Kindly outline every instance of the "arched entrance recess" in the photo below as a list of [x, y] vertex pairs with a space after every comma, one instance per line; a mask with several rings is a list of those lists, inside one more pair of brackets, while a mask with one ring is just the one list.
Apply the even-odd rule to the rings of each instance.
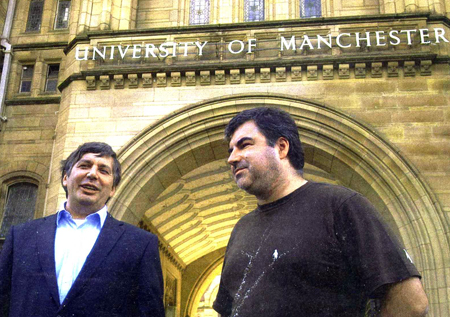
[[[120, 150], [119, 158], [122, 163], [124, 176], [123, 181], [110, 205], [110, 209], [113, 215], [120, 219], [136, 224], [143, 218], [150, 205], [157, 201], [160, 194], [184, 175], [204, 165], [227, 157], [227, 147], [223, 140], [223, 131], [226, 124], [234, 115], [243, 110], [261, 105], [279, 107], [289, 112], [296, 120], [305, 149], [306, 162], [338, 177], [342, 184], [360, 191], [375, 203], [379, 210], [398, 233], [424, 276], [424, 281], [432, 303], [438, 302], [437, 287], [448, 289], [449, 283], [444, 275], [445, 261], [449, 248], [448, 239], [445, 232], [448, 226], [439, 206], [430, 190], [410, 164], [399, 155], [398, 151], [369, 128], [340, 112], [318, 103], [286, 96], [254, 94], [250, 95], [237, 95], [210, 100], [187, 107], [171, 114], [148, 128], [138, 135]], [[439, 315], [438, 304], [431, 308]]]

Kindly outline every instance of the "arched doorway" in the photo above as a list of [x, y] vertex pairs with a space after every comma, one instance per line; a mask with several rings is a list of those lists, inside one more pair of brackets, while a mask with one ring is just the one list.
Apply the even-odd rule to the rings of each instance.
[[434, 203], [433, 195], [411, 165], [391, 146], [371, 130], [344, 114], [320, 104], [285, 96], [261, 95], [238, 95], [204, 102], [185, 108], [166, 117], [137, 136], [118, 153], [123, 166], [124, 180], [110, 204], [110, 210], [116, 217], [136, 224], [143, 219], [149, 223], [187, 266], [203, 256], [225, 246], [232, 227], [242, 214], [254, 208], [254, 201], [236, 188], [230, 179], [225, 161], [228, 146], [223, 142], [223, 130], [226, 124], [234, 115], [242, 110], [261, 105], [279, 107], [291, 113], [296, 121], [305, 149], [306, 161], [312, 170], [323, 173], [324, 178], [334, 179], [341, 184], [359, 191], [372, 201], [385, 219], [398, 234], [423, 274], [426, 288], [431, 288], [437, 281], [437, 268], [443, 267], [444, 254], [448, 248], [448, 238], [440, 233], [446, 225], [440, 207]]

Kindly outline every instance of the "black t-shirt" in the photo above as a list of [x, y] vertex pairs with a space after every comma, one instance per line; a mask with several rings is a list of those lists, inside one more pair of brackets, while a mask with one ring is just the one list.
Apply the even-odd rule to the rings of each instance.
[[243, 317], [334, 316], [363, 316], [366, 303], [369, 295], [382, 285], [401, 281], [412, 276], [420, 276], [409, 256], [380, 218], [374, 207], [361, 195], [344, 187], [327, 184], [309, 182], [292, 193], [275, 202], [261, 206], [240, 219], [233, 230], [227, 248], [218, 295], [214, 304], [214, 309], [224, 316]]

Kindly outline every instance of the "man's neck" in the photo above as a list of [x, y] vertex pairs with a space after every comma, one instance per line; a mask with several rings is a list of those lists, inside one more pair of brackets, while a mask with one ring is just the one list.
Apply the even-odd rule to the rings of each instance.
[[262, 205], [270, 203], [280, 199], [288, 195], [307, 183], [307, 181], [299, 174], [296, 171], [295, 174], [290, 174], [285, 177], [280, 177], [277, 183], [273, 187], [271, 191], [267, 197], [256, 197], [258, 205]]
[[75, 208], [67, 203], [65, 208], [71, 215], [73, 219], [84, 219], [91, 214], [92, 214], [100, 210], [102, 208], [100, 208], [97, 210], [92, 210], [92, 208], [87, 208], [84, 206], [78, 206]]

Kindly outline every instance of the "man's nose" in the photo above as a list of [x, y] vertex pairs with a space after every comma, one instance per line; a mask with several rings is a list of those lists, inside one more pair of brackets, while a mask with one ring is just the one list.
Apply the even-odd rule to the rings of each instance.
[[93, 166], [92, 166], [87, 175], [88, 178], [91, 178], [96, 179], [97, 178], [97, 174], [98, 170], [97, 167]]
[[230, 152], [229, 156], [227, 161], [229, 165], [233, 166], [237, 165], [236, 164], [240, 159], [240, 157], [236, 150], [234, 150]]

